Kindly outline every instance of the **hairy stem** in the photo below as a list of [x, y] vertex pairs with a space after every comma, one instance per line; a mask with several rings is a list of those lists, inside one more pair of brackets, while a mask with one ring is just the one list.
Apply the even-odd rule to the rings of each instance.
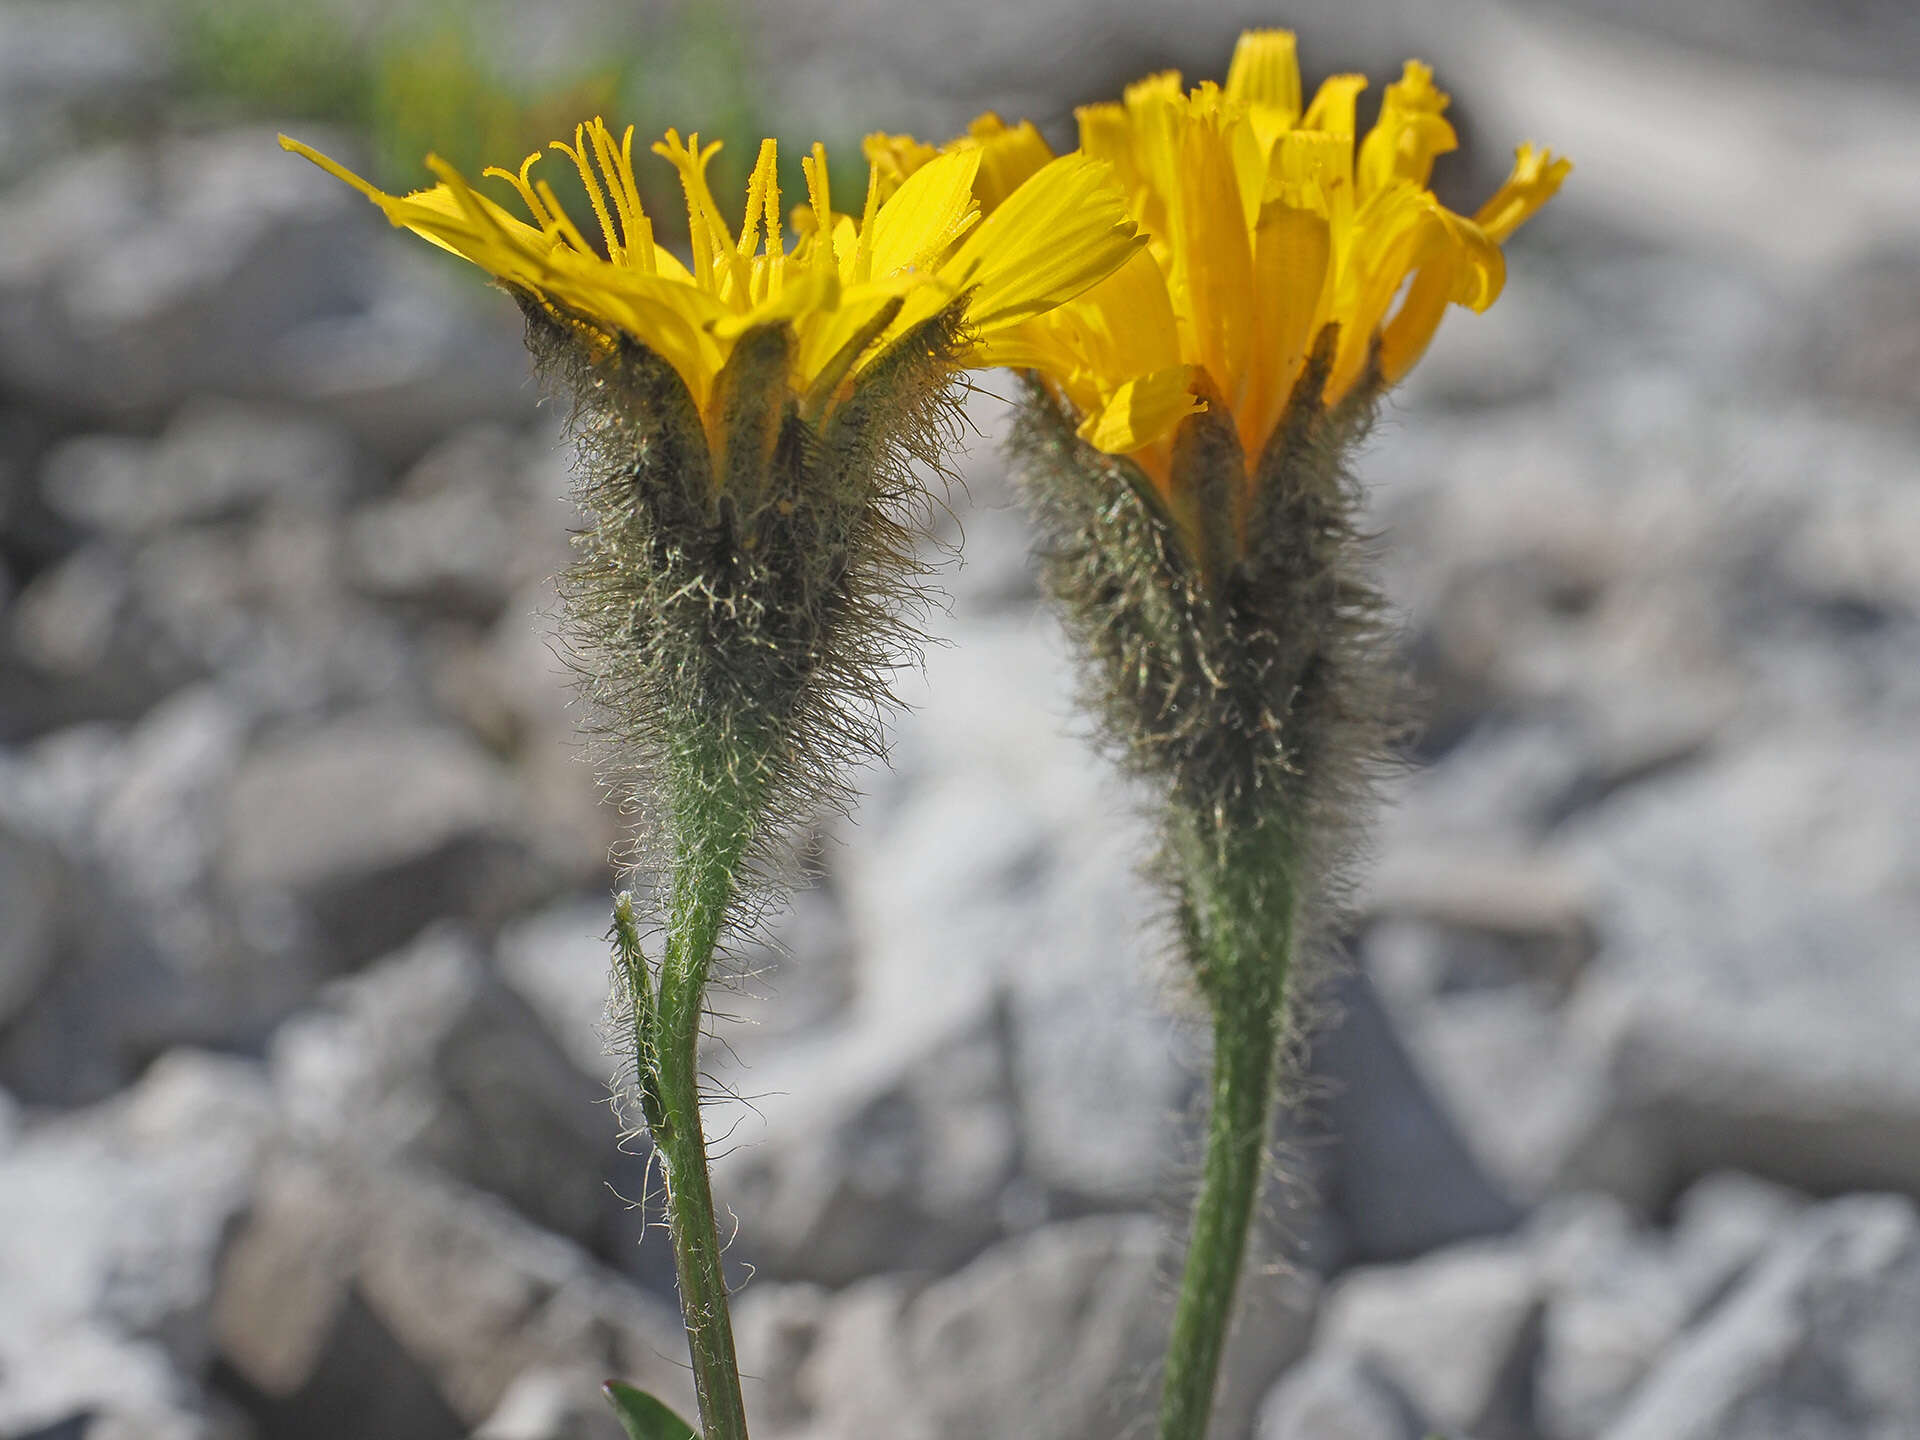
[[1196, 846], [1187, 853], [1188, 944], [1211, 1009], [1214, 1042], [1206, 1150], [1163, 1376], [1158, 1440], [1204, 1440], [1244, 1263], [1252, 1214], [1263, 1180], [1267, 1136], [1274, 1104], [1277, 1060], [1292, 947], [1292, 901], [1287, 866], [1268, 845], [1243, 846], [1216, 860]]
[[746, 1440], [747, 1431], [701, 1117], [698, 1058], [708, 973], [735, 889], [735, 876], [754, 826], [753, 798], [726, 768], [689, 763], [677, 768], [679, 836], [670, 885], [670, 909], [649, 1058], [659, 1114], [653, 1136], [667, 1179], [670, 1232], [704, 1440]]

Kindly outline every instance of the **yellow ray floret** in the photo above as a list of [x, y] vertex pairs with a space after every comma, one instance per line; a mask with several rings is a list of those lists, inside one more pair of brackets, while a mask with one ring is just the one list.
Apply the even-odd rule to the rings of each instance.
[[393, 222], [476, 264], [506, 285], [608, 335], [630, 336], [672, 364], [704, 413], [718, 375], [741, 336], [763, 325], [788, 324], [796, 337], [788, 383], [796, 397], [850, 383], [889, 341], [959, 300], [976, 345], [983, 347], [1104, 278], [1142, 244], [1104, 167], [1078, 156], [1049, 162], [1024, 185], [995, 189], [996, 211], [985, 219], [974, 191], [985, 153], [979, 148], [912, 155], [910, 168], [876, 158], [860, 220], [831, 211], [826, 152], [817, 143], [803, 162], [810, 203], [795, 215], [793, 244], [783, 228], [775, 141], [762, 142], [736, 237], [714, 197], [706, 173], [719, 144], [671, 131], [651, 149], [678, 172], [692, 245], [686, 263], [656, 241], [634, 177], [632, 126], [618, 137], [598, 118], [549, 147], [578, 173], [598, 226], [598, 248], [565, 211], [550, 185], [533, 173], [543, 154], [528, 155], [516, 172], [492, 167], [482, 173], [510, 190], [525, 218], [480, 192], [443, 160], [427, 158], [439, 185], [403, 196], [389, 195], [305, 144], [281, 136], [281, 143], [368, 196]]
[[[1112, 165], [1149, 247], [1079, 298], [993, 340], [993, 358], [1042, 373], [1083, 416], [1082, 436], [1105, 452], [1131, 455], [1164, 491], [1171, 485], [1171, 435], [1185, 416], [1207, 405], [1229, 409], [1250, 465], [1282, 419], [1289, 395], [1322, 331], [1337, 326], [1325, 401], [1334, 405], [1364, 384], [1397, 384], [1424, 352], [1450, 303], [1482, 311], [1498, 296], [1505, 277], [1500, 245], [1556, 192], [1571, 166], [1547, 152], [1522, 145], [1511, 177], [1473, 218], [1447, 211], [1427, 188], [1434, 160], [1458, 145], [1430, 68], [1413, 60], [1385, 91], [1377, 123], [1359, 137], [1354, 116], [1364, 77], [1336, 74], [1305, 99], [1292, 33], [1270, 29], [1242, 34], [1224, 84], [1184, 89], [1177, 73], [1156, 74], [1127, 88], [1121, 101], [1078, 110], [1081, 153]], [[1050, 154], [1041, 143], [987, 115], [947, 151], [978, 150], [994, 161], [995, 186], [976, 187], [987, 210], [998, 187], [1032, 173]], [[934, 152], [899, 137], [881, 137], [888, 159], [902, 173]]]

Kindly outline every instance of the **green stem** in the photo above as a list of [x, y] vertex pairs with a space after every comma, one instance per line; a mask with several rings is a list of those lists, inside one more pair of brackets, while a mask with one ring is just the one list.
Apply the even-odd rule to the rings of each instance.
[[701, 1117], [698, 1053], [708, 972], [734, 891], [734, 879], [752, 829], [753, 803], [735, 784], [700, 784], [707, 776], [682, 774], [681, 838], [676, 848], [666, 944], [661, 966], [650, 1057], [660, 1117], [652, 1135], [666, 1173], [670, 1230], [704, 1440], [746, 1440], [747, 1431]]
[[1286, 865], [1263, 846], [1219, 865], [1187, 865], [1192, 957], [1211, 1006], [1214, 1042], [1206, 1152], [1163, 1376], [1158, 1440], [1203, 1440], [1207, 1430], [1244, 1261], [1253, 1209], [1260, 1192], [1276, 1085], [1276, 1065], [1292, 946], [1292, 905]]

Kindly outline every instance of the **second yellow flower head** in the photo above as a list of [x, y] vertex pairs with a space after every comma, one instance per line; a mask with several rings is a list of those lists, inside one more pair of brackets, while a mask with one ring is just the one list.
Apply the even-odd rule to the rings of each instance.
[[[1427, 187], [1434, 160], [1458, 144], [1428, 67], [1414, 60], [1385, 92], [1377, 122], [1364, 137], [1357, 136], [1356, 103], [1367, 82], [1359, 75], [1333, 75], [1304, 101], [1293, 33], [1271, 29], [1242, 35], [1223, 86], [1208, 82], [1187, 90], [1173, 71], [1128, 86], [1122, 100], [1079, 109], [1080, 154], [1111, 164], [1149, 246], [1075, 301], [994, 338], [992, 358], [1045, 376], [1083, 418], [1080, 435], [1102, 451], [1131, 457], [1173, 504], [1172, 435], [1182, 418], [1204, 407], [1229, 411], [1250, 467], [1274, 432], [1316, 341], [1331, 325], [1335, 346], [1322, 400], [1332, 406], [1364, 384], [1396, 384], [1425, 350], [1450, 302], [1483, 311], [1505, 281], [1500, 244], [1556, 192], [1570, 164], [1523, 144], [1509, 179], [1471, 219], [1445, 209]], [[1010, 128], [988, 115], [945, 152], [981, 154], [979, 191], [984, 205], [1051, 161], [1051, 152], [1030, 124]], [[868, 152], [897, 182], [935, 152], [895, 137], [873, 137]]]

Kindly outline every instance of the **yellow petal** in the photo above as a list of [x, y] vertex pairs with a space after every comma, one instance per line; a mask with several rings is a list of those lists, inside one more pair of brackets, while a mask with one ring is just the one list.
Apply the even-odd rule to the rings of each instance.
[[1325, 314], [1331, 257], [1331, 237], [1327, 219], [1313, 212], [1276, 204], [1268, 207], [1255, 234], [1252, 296], [1255, 320], [1253, 354], [1237, 406], [1242, 448], [1252, 458], [1260, 453], [1305, 359], [1309, 341]]
[[1263, 156], [1301, 118], [1301, 83], [1295, 34], [1283, 29], [1243, 31], [1236, 46], [1225, 85], [1225, 97], [1246, 106], [1252, 134], [1257, 139]]
[[1356, 123], [1357, 97], [1367, 86], [1366, 76], [1357, 74], [1340, 74], [1327, 77], [1320, 86], [1300, 122], [1300, 128], [1353, 137], [1357, 132]]
[[1071, 333], [1076, 349], [1099, 374], [1118, 380], [1159, 370], [1181, 363], [1179, 330], [1163, 272], [1150, 253], [1142, 248], [1078, 299], [1036, 323]]
[[871, 168], [879, 174], [881, 197], [883, 201], [898, 189], [905, 180], [940, 153], [935, 146], [920, 141], [910, 135], [875, 132], [866, 136], [862, 145], [863, 153]]
[[1027, 181], [971, 234], [940, 272], [956, 289], [970, 289], [969, 314], [973, 326], [984, 335], [996, 327], [1014, 323], [1071, 299], [1116, 270], [1140, 244], [1108, 167], [1075, 153], [1053, 161]]
[[1093, 159], [1103, 161], [1113, 168], [1117, 180], [1129, 194], [1141, 180], [1135, 158], [1132, 122], [1125, 107], [1117, 103], [1101, 103], [1079, 107], [1075, 112], [1081, 151]]
[[783, 322], [790, 322], [812, 311], [831, 311], [838, 303], [840, 292], [839, 275], [834, 271], [815, 271], [799, 277], [784, 285], [781, 291], [744, 313], [724, 313], [710, 322], [710, 329], [721, 340], [732, 340], [752, 329]]
[[839, 288], [838, 301], [832, 308], [817, 308], [799, 317], [796, 323], [799, 344], [795, 364], [797, 389], [808, 389], [850, 340], [867, 329], [874, 316], [915, 288], [910, 279], [898, 278]]
[[916, 171], [878, 211], [871, 233], [871, 272], [876, 278], [911, 268], [929, 269], [942, 258], [958, 238], [974, 225], [979, 214], [973, 198], [974, 181], [982, 160], [979, 150], [966, 150], [942, 155]]
[[1251, 338], [1252, 260], [1239, 187], [1226, 137], [1208, 123], [1187, 126], [1179, 144], [1180, 193], [1173, 233], [1176, 259], [1170, 288], [1183, 333], [1183, 349], [1207, 370], [1224, 393], [1244, 368]]
[[1442, 319], [1455, 283], [1454, 271], [1461, 262], [1453, 255], [1436, 258], [1415, 276], [1396, 314], [1382, 330], [1379, 359], [1383, 381], [1389, 385], [1397, 384], [1411, 369], [1427, 348]]
[[1362, 200], [1401, 180], [1423, 187], [1429, 182], [1434, 158], [1458, 147], [1453, 127], [1442, 117], [1450, 98], [1432, 84], [1432, 70], [1420, 61], [1408, 60], [1401, 80], [1387, 86], [1379, 119], [1360, 146], [1357, 175]]
[[1055, 158], [1051, 148], [1030, 120], [1010, 128], [995, 114], [988, 112], [972, 121], [966, 138], [956, 142], [954, 148], [976, 147], [982, 160], [973, 191], [984, 214], [990, 214], [1027, 180]]
[[1410, 277], [1435, 267], [1435, 277], [1421, 290], [1421, 308], [1412, 315], [1396, 341], [1396, 358], [1404, 370], [1425, 346], [1439, 317], [1425, 318], [1432, 301], [1431, 286], [1440, 285], [1447, 301], [1482, 311], [1494, 301], [1505, 281], [1505, 261], [1499, 249], [1476, 224], [1445, 209], [1428, 193], [1403, 183], [1368, 203], [1354, 221], [1358, 238], [1352, 260], [1354, 275], [1341, 277], [1346, 292], [1336, 316], [1343, 328], [1328, 397], [1338, 400], [1360, 376], [1396, 293]]
[[1301, 113], [1301, 84], [1295, 33], [1283, 29], [1248, 30], [1239, 37], [1229, 69], [1225, 89], [1228, 98], [1250, 103], [1273, 106], [1287, 113], [1290, 122]]
[[1108, 454], [1127, 454], [1169, 435], [1184, 417], [1206, 408], [1193, 391], [1197, 376], [1195, 367], [1179, 365], [1123, 383], [1100, 410], [1088, 416], [1076, 433], [1095, 448]]
[[1536, 149], [1529, 143], [1517, 147], [1515, 165], [1509, 177], [1475, 216], [1476, 223], [1497, 243], [1502, 243], [1556, 193], [1572, 167], [1569, 160], [1554, 158], [1550, 151]]

